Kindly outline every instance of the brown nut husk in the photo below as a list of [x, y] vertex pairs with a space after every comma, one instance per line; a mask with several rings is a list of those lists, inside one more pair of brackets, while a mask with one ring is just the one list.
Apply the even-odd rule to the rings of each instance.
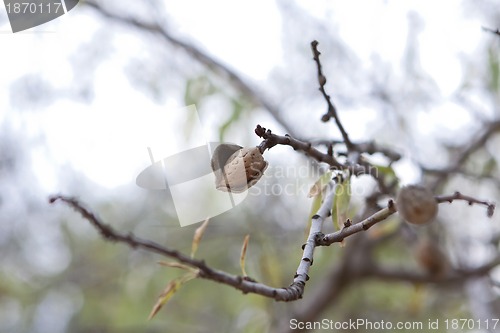
[[436, 243], [436, 240], [432, 240], [428, 238], [425, 238], [418, 241], [414, 250], [416, 259], [418, 263], [429, 275], [436, 276], [443, 276], [449, 271], [450, 267], [450, 263], [447, 257], [439, 247]]
[[402, 188], [398, 194], [396, 201], [397, 208], [399, 213], [403, 218], [405, 220], [410, 223], [420, 225], [431, 222], [437, 214], [438, 210], [438, 205], [431, 191], [421, 186], [415, 185], [411, 185]]
[[212, 158], [212, 168], [216, 177], [216, 188], [221, 191], [239, 193], [243, 192], [255, 184], [262, 176], [268, 164], [264, 159], [258, 147], [247, 148], [243, 148], [239, 146], [230, 144], [221, 144], [216, 149]]

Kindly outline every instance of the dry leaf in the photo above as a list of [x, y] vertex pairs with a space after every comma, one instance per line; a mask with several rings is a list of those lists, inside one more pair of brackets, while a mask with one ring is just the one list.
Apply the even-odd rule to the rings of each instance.
[[158, 260], [158, 264], [164, 266], [169, 267], [182, 269], [188, 271], [192, 273], [196, 273], [196, 275], [199, 271], [199, 269], [191, 267], [187, 265], [177, 262], [171, 261], [173, 262], [159, 261]]
[[180, 286], [180, 279], [176, 279], [169, 282], [160, 295], [151, 312], [149, 316], [148, 315], [148, 320], [151, 320], [158, 312], [169, 299], [173, 296]]
[[196, 229], [193, 238], [192, 245], [191, 258], [194, 258], [194, 256], [197, 250], [202, 237], [208, 225], [209, 219], [208, 217], [202, 224], [201, 226]]
[[245, 270], [245, 262], [246, 254], [250, 236], [248, 235], [246, 235], [242, 246], [240, 258], [240, 265], [242, 272], [243, 276], [248, 276]]
[[184, 284], [189, 281], [197, 277], [197, 274], [189, 273], [181, 277], [170, 281], [161, 293], [150, 314], [148, 317], [148, 320], [151, 320], [159, 311], [169, 300], [180, 288]]

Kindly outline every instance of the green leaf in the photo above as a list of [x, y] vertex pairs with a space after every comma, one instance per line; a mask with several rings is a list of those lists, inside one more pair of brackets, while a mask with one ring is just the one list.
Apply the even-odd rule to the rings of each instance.
[[484, 163], [483, 168], [481, 174], [483, 176], [487, 176], [485, 177], [491, 176], [494, 171], [497, 170], [498, 166], [495, 158], [493, 157], [491, 157]]
[[310, 190], [307, 196], [310, 198], [315, 197], [319, 195], [323, 192], [325, 186], [331, 181], [332, 177], [332, 171], [328, 171], [317, 179], [317, 180], [313, 185]]
[[383, 175], [385, 179], [385, 183], [387, 184], [391, 184], [395, 181], [399, 181], [399, 180], [392, 166], [387, 166], [374, 164], [370, 164], [377, 169], [377, 173]]
[[236, 99], [232, 99], [231, 101], [232, 105], [232, 112], [230, 117], [220, 126], [219, 131], [219, 140], [220, 142], [224, 142], [224, 136], [227, 131], [233, 123], [237, 121], [246, 107], [244, 103]]
[[351, 195], [350, 173], [345, 176], [341, 173], [336, 177], [340, 178], [337, 183], [335, 188], [334, 199], [332, 205], [332, 220], [335, 226], [340, 230], [344, 227], [344, 223], [347, 221]]
[[323, 192], [326, 186], [332, 179], [332, 172], [328, 171], [319, 177], [310, 189], [307, 195], [308, 198], [313, 198], [311, 206], [311, 211], [307, 220], [307, 225], [305, 231], [306, 238], [308, 236], [312, 221], [312, 217], [317, 214], [319, 209], [321, 206], [321, 202], [323, 202]]
[[307, 237], [312, 222], [312, 218], [318, 211], [321, 205], [322, 201], [322, 193], [320, 192], [315, 196], [314, 196], [311, 207], [311, 210], [309, 215], [307, 224], [305, 232]]
[[313, 198], [311, 209], [308, 219], [307, 226], [305, 232], [307, 236], [312, 222], [312, 217], [317, 213], [321, 205], [323, 198], [323, 192], [326, 185], [331, 181], [332, 177], [332, 172], [328, 171], [317, 179], [316, 181], [310, 189], [308, 195], [309, 198]]
[[490, 87], [493, 92], [497, 93], [499, 92], [500, 84], [500, 57], [498, 53], [492, 48], [490, 48], [489, 51], [489, 59], [488, 59], [490, 71]]
[[187, 106], [199, 103], [202, 98], [213, 94], [218, 91], [217, 87], [213, 84], [207, 76], [202, 75], [202, 76], [187, 80], [185, 88], [184, 98], [184, 102], [186, 106]]

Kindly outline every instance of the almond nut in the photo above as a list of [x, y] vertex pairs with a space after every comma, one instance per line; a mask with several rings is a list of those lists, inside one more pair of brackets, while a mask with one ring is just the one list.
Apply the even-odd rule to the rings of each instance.
[[[258, 147], [235, 149], [240, 146], [235, 145], [221, 144], [215, 151], [212, 160], [212, 168], [216, 177], [216, 188], [222, 191], [240, 193], [246, 190], [255, 184], [262, 176], [268, 164], [264, 159]], [[229, 157], [226, 156], [232, 153]]]
[[431, 191], [421, 186], [411, 185], [402, 188], [397, 196], [396, 201], [397, 209], [399, 213], [407, 222], [420, 225], [431, 222], [437, 214], [438, 210], [438, 205]]

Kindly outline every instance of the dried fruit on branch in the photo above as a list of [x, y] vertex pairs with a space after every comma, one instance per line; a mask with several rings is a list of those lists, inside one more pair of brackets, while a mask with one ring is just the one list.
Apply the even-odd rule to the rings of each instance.
[[438, 210], [438, 205], [431, 191], [421, 186], [415, 185], [411, 185], [402, 188], [397, 196], [396, 201], [397, 209], [399, 213], [407, 222], [419, 225], [431, 222], [437, 214]]
[[255, 184], [262, 176], [268, 165], [258, 147], [246, 148], [231, 144], [221, 144], [216, 149], [212, 157], [211, 165], [216, 177], [216, 188], [222, 191], [238, 193], [243, 192]]

